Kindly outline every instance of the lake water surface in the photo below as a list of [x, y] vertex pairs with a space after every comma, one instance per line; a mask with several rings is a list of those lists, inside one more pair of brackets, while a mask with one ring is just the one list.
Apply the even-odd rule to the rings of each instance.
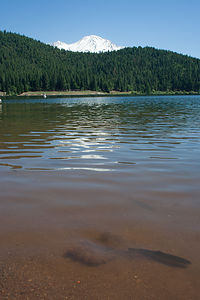
[[[40, 289], [40, 296], [44, 291], [44, 286], [51, 284], [43, 299], [65, 299], [64, 294], [73, 299], [197, 299], [200, 292], [198, 281], [200, 277], [200, 115], [200, 96], [154, 97], [56, 98], [49, 99], [7, 100], [0, 106], [0, 218], [1, 258], [6, 262], [4, 266], [7, 277], [6, 283], [2, 284], [5, 294], [11, 291], [12, 299], [18, 299], [19, 289], [25, 290], [20, 299], [40, 299], [34, 289], [39, 286], [39, 281], [45, 283]], [[177, 268], [144, 257], [130, 258], [125, 255], [130, 248], [157, 250], [190, 260], [191, 265], [186, 268]], [[101, 246], [114, 250], [114, 259], [92, 267], [82, 258], [85, 254], [69, 257], [64, 254], [68, 251], [87, 251], [87, 256], [103, 256], [106, 250]], [[22, 286], [31, 274], [34, 283], [32, 289]], [[76, 280], [84, 283], [77, 288], [73, 288]], [[13, 268], [14, 280], [9, 272]], [[46, 282], [48, 275], [50, 279]]]

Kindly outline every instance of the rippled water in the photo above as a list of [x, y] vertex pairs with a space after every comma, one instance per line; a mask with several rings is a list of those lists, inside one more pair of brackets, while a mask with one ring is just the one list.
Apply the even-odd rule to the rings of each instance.
[[52, 171], [61, 170], [68, 172], [76, 170], [111, 172], [121, 172], [125, 170], [131, 172], [139, 172], [143, 169], [155, 171], [172, 169], [182, 171], [183, 163], [190, 173], [192, 167], [196, 171], [199, 166], [200, 148], [200, 96], [178, 97], [165, 97], [93, 98], [65, 99], [35, 100], [7, 100], [0, 106], [0, 166], [16, 169]]

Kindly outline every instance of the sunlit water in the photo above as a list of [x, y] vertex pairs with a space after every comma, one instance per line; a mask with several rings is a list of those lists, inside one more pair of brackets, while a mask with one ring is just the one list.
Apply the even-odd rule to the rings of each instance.
[[200, 97], [196, 96], [184, 97], [172, 97], [102, 98], [57, 99], [41, 100], [7, 100], [0, 106], [0, 166], [16, 169], [52, 171], [61, 170], [68, 172], [75, 170], [80, 170], [110, 172], [122, 172], [128, 167], [129, 172], [138, 172], [144, 169], [154, 171], [164, 170], [167, 172], [170, 168], [181, 171], [184, 165], [185, 171], [198, 170], [200, 159]]

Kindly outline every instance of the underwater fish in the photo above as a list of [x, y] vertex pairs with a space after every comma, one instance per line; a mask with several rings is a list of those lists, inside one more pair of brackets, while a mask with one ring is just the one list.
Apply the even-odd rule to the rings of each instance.
[[147, 249], [131, 248], [129, 248], [128, 251], [129, 255], [133, 258], [136, 258], [137, 256], [141, 256], [169, 266], [181, 268], [185, 268], [192, 263], [188, 260], [184, 258], [170, 254], [160, 251], [156, 251]]
[[64, 257], [69, 258], [74, 261], [90, 266], [98, 266], [106, 263], [114, 259], [122, 257], [132, 260], [141, 259], [147, 259], [155, 261], [159, 263], [173, 267], [180, 268], [184, 268], [188, 267], [191, 263], [190, 261], [184, 258], [170, 254], [157, 250], [152, 250], [140, 248], [129, 248], [125, 250], [117, 248], [119, 244], [124, 243], [121, 239], [116, 236], [109, 233], [104, 233], [97, 239], [97, 243], [87, 240], [83, 240], [75, 243], [75, 244], [68, 248], [67, 252], [64, 255]]

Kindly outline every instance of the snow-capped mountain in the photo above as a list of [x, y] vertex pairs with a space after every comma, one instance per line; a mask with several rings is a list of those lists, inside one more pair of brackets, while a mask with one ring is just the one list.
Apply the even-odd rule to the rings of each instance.
[[94, 35], [89, 35], [91, 36], [86, 36], [84, 37], [80, 40], [76, 42], [71, 44], [67, 44], [63, 42], [59, 41], [55, 42], [52, 44], [54, 47], [58, 47], [59, 49], [63, 49], [75, 52], [91, 52], [95, 53], [112, 51], [117, 50], [124, 48], [116, 45], [109, 40], [101, 38], [101, 37]]

